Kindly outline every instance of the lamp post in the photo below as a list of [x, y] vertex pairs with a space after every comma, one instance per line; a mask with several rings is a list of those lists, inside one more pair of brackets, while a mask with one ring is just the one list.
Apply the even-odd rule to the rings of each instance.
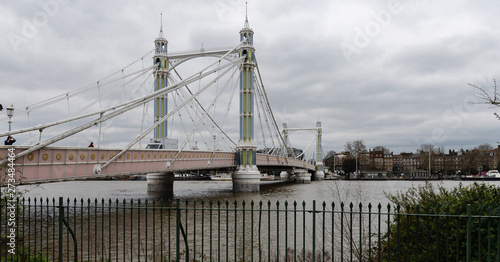
[[358, 167], [358, 156], [359, 152], [356, 152], [356, 175], [359, 180]]
[[428, 171], [428, 176], [430, 179], [431, 173], [431, 149], [429, 149], [429, 156]]
[[9, 126], [9, 133], [11, 130], [11, 122], [12, 124], [11, 118], [12, 118], [14, 114], [14, 110], [13, 103], [11, 106], [6, 108], [7, 115], [9, 118], [8, 122]]

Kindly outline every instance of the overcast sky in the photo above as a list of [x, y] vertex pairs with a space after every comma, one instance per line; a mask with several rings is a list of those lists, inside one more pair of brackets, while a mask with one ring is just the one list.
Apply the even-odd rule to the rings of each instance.
[[[287, 121], [289, 127], [314, 127], [318, 118], [323, 124], [323, 151], [342, 151], [347, 141], [364, 140], [367, 147], [384, 146], [395, 152], [415, 152], [424, 142], [450, 149], [471, 148], [487, 142], [495, 147], [500, 139], [500, 122], [493, 116], [494, 108], [468, 103], [477, 100], [475, 90], [466, 83], [472, 83], [491, 91], [500, 71], [500, 1], [325, 1], [248, 1], [248, 20], [254, 32], [254, 46], [267, 93], [278, 122]], [[245, 1], [223, 0], [217, 1], [71, 1], [41, 0], [37, 1], [1, 1], [0, 6], [0, 91], [0, 103], [5, 107], [14, 102], [17, 114], [25, 106], [97, 80], [139, 58], [152, 49], [160, 27], [160, 13], [163, 13], [163, 32], [169, 43], [169, 53], [200, 49], [202, 43], [205, 48], [234, 46], [239, 40], [239, 32], [245, 20]], [[0, 129], [8, 129], [4, 109]]]

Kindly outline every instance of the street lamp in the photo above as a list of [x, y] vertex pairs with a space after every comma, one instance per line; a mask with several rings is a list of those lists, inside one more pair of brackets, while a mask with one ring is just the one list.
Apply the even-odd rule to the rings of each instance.
[[9, 118], [8, 122], [9, 126], [9, 133], [11, 130], [11, 122], [12, 124], [11, 118], [12, 118], [14, 114], [14, 110], [13, 103], [11, 106], [6, 108], [7, 115]]

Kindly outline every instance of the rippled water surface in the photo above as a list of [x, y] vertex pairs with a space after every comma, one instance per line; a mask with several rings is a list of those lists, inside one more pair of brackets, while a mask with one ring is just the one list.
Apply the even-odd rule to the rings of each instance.
[[[257, 193], [232, 193], [232, 181], [174, 181], [174, 198], [184, 200], [206, 200], [252, 201], [276, 201], [285, 202], [302, 201], [311, 202], [315, 199], [318, 203], [324, 201], [329, 202], [333, 201], [356, 202], [378, 204], [383, 204], [387, 203], [386, 193], [394, 194], [398, 192], [406, 192], [411, 186], [423, 185], [425, 181], [344, 181], [314, 181], [310, 184], [300, 184], [290, 183], [261, 185], [261, 190]], [[150, 199], [154, 197], [147, 194], [147, 181], [69, 181], [36, 185], [20, 186], [19, 190], [25, 191], [25, 197], [57, 198], [61, 196], [66, 198], [129, 199]], [[457, 187], [460, 183], [467, 186], [472, 181], [431, 181], [432, 185], [441, 185], [447, 188]], [[500, 181], [491, 181], [492, 184], [500, 185]]]

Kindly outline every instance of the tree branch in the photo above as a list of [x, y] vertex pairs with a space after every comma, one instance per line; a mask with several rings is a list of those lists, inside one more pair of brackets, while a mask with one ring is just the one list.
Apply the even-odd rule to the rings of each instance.
[[[476, 89], [477, 95], [480, 100], [480, 102], [472, 102], [470, 103], [477, 104], [485, 104], [489, 105], [494, 108], [496, 107], [500, 107], [500, 96], [498, 92], [496, 79], [493, 79], [494, 83], [493, 91], [494, 92], [490, 93], [484, 89], [476, 85], [469, 83], [467, 84], [470, 86]], [[500, 119], [500, 114], [498, 113], [494, 113], [494, 114], [499, 121]]]

